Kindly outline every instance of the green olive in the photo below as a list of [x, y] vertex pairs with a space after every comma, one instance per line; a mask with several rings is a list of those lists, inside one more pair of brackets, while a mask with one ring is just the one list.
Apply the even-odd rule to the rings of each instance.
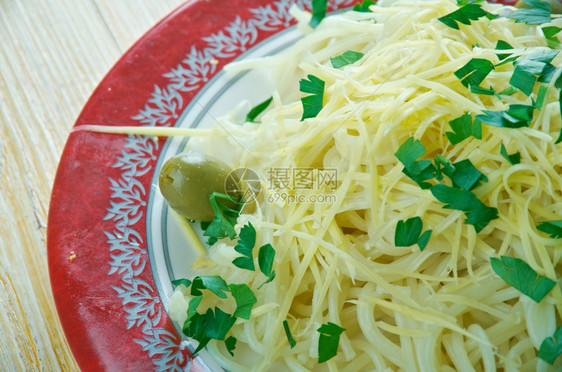
[[231, 170], [228, 166], [221, 161], [196, 152], [186, 152], [177, 155], [166, 161], [159, 174], [159, 187], [162, 194], [167, 201], [170, 207], [182, 216], [190, 220], [211, 221], [215, 214], [209, 199], [212, 192], [226, 193], [225, 182]]

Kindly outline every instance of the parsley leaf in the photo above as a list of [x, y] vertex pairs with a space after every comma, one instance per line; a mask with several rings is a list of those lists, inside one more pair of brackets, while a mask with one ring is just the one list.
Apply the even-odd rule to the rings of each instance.
[[449, 121], [449, 125], [450, 125], [453, 132], [447, 132], [445, 133], [450, 142], [454, 145], [458, 143], [471, 136], [477, 139], [482, 139], [482, 123], [478, 120], [473, 121], [471, 115], [466, 113], [453, 120]]
[[322, 363], [330, 359], [336, 355], [338, 347], [340, 336], [345, 330], [345, 329], [332, 322], [320, 325], [322, 326], [316, 330], [320, 333], [318, 348], [318, 363]]
[[520, 162], [521, 153], [517, 152], [513, 154], [508, 154], [506, 149], [502, 142], [500, 149], [500, 153], [509, 163], [513, 165], [521, 163]]
[[484, 95], [488, 95], [490, 96], [497, 95], [497, 93], [492, 87], [488, 88], [484, 88], [479, 86], [469, 85], [469, 89], [471, 93], [479, 94]]
[[350, 50], [346, 51], [340, 55], [332, 58], [330, 58], [331, 63], [334, 68], [339, 68], [356, 62], [361, 59], [364, 55], [363, 53]]
[[184, 278], [180, 279], [173, 280], [171, 281], [174, 286], [178, 286], [182, 284], [187, 288], [191, 285], [191, 280]]
[[521, 90], [527, 97], [532, 92], [534, 85], [537, 80], [543, 82], [549, 82], [552, 78], [556, 71], [556, 68], [549, 63], [555, 58], [559, 51], [548, 50], [550, 51], [540, 51], [529, 54], [526, 58], [517, 60], [514, 64], [515, 65], [515, 69], [509, 82], [512, 86]]
[[451, 28], [459, 30], [459, 26], [457, 22], [459, 22], [466, 25], [470, 25], [470, 20], [477, 20], [484, 16], [490, 17], [494, 17], [493, 15], [482, 9], [480, 4], [473, 3], [469, 3], [452, 12], [446, 15], [438, 18], [438, 20], [447, 26]]
[[450, 161], [441, 155], [437, 154], [434, 159], [435, 166], [436, 172], [436, 179], [440, 181], [440, 180], [444, 179], [442, 174], [445, 169], [447, 169], [449, 173], [450, 172], [454, 172], [454, 167]]
[[[188, 279], [182, 279], [175, 281], [178, 284], [191, 285], [191, 293], [192, 297], [189, 302], [187, 312], [187, 317], [181, 329], [185, 335], [198, 341], [199, 345], [193, 353], [196, 353], [206, 346], [209, 341], [213, 339], [224, 341], [228, 352], [232, 355], [236, 345], [236, 339], [232, 335], [225, 340], [227, 334], [234, 324], [237, 317], [245, 319], [250, 319], [251, 311], [257, 300], [251, 289], [245, 284], [232, 284], [228, 285], [220, 276], [196, 276], [191, 283]], [[230, 291], [236, 302], [237, 307], [233, 315], [228, 314], [216, 306], [214, 310], [210, 308], [204, 313], [198, 313], [197, 309], [202, 301], [203, 297], [202, 289], [207, 289], [211, 291], [221, 298], [227, 298], [225, 291]]]
[[235, 337], [231, 336], [225, 340], [225, 345], [227, 350], [231, 356], [234, 356], [233, 350], [236, 348], [236, 344], [237, 340]]
[[512, 86], [509, 87], [500, 92], [499, 93], [500, 97], [502, 95], [510, 96], [517, 92], [517, 89]]
[[198, 341], [199, 343], [198, 347], [195, 349], [194, 354], [204, 348], [208, 343], [210, 339], [206, 334], [206, 314], [200, 314], [195, 311], [192, 316], [187, 318], [182, 327], [182, 331], [185, 335], [194, 339]]
[[516, 23], [524, 23], [532, 25], [547, 23], [551, 21], [551, 8], [549, 3], [545, 1], [539, 0], [523, 0], [523, 2], [532, 8], [526, 8], [518, 9], [508, 16], [508, 18], [514, 19]]
[[252, 108], [248, 113], [246, 117], [246, 121], [249, 122], [255, 122], [255, 119], [269, 106], [273, 99], [273, 97], [269, 97], [269, 98]]
[[325, 17], [327, 9], [327, 0], [312, 0], [312, 17], [309, 23], [309, 25], [313, 28], [317, 27], [321, 20]]
[[251, 313], [252, 307], [258, 302], [252, 290], [245, 284], [231, 284], [227, 287], [229, 287], [230, 291], [236, 302], [237, 306], [233, 316], [245, 319], [249, 319]]
[[492, 267], [495, 273], [507, 283], [532, 299], [537, 303], [541, 301], [556, 284], [556, 282], [544, 276], [538, 275], [536, 271], [531, 268], [526, 262], [518, 258], [502, 256], [500, 259], [492, 257], [490, 259]]
[[395, 232], [395, 246], [402, 246], [406, 247], [417, 243], [421, 251], [425, 248], [432, 232], [432, 230], [427, 230], [422, 234], [423, 223], [421, 217], [415, 216], [417, 217], [410, 218], [405, 221], [403, 220], [398, 221]]
[[258, 254], [258, 261], [261, 271], [264, 275], [269, 278], [257, 288], [260, 288], [265, 284], [271, 282], [275, 277], [276, 273], [272, 270], [275, 254], [275, 250], [269, 243], [260, 247]]
[[561, 44], [559, 40], [556, 36], [562, 29], [558, 27], [554, 26], [547, 26], [540, 29], [545, 37], [547, 44], [548, 47], [553, 49], [557, 49], [561, 46], [559, 45]]
[[552, 337], [546, 337], [542, 342], [538, 351], [537, 356], [548, 363], [552, 365], [558, 356], [562, 354], [562, 325], [555, 330], [555, 331]]
[[509, 106], [508, 110], [504, 111], [494, 111], [482, 110], [483, 114], [478, 115], [474, 118], [484, 123], [493, 126], [500, 127], [513, 128], [528, 127], [533, 117], [534, 106], [530, 105], [513, 104]]
[[225, 340], [226, 335], [235, 323], [236, 318], [223, 311], [220, 308], [216, 307], [214, 312], [210, 309], [208, 309], [206, 315], [206, 336], [211, 339], [221, 340]]
[[191, 288], [191, 295], [196, 296], [202, 295], [201, 289], [207, 289], [214, 293], [221, 298], [226, 298], [227, 296], [223, 291], [230, 291], [225, 281], [219, 276], [196, 276], [193, 280]]
[[[513, 57], [511, 53], [498, 53], [496, 54], [499, 60], [501, 60], [494, 66], [496, 67], [512, 62], [518, 59], [519, 57], [518, 55], [514, 56]], [[508, 43], [502, 40], [498, 40], [495, 49], [498, 50], [506, 50], [513, 49], [513, 47]]]
[[[498, 40], [495, 47], [496, 50], [510, 50], [514, 48], [510, 45], [510, 44], [503, 40]], [[496, 54], [500, 61], [502, 61], [505, 59], [510, 57], [512, 55], [508, 53], [502, 54], [497, 53], [499, 54]]]
[[449, 177], [455, 186], [465, 190], [471, 190], [479, 186], [481, 181], [486, 182], [488, 181], [487, 177], [480, 172], [468, 159], [466, 159], [452, 164], [452, 167], [445, 167], [442, 172]]
[[469, 87], [469, 85], [478, 86], [494, 68], [494, 64], [486, 59], [472, 58], [469, 62], [462, 67], [456, 71], [454, 73], [457, 78], [462, 79], [461, 82], [465, 87]]
[[545, 221], [541, 223], [537, 226], [537, 229], [550, 235], [551, 238], [559, 239], [562, 238], [562, 220], [557, 220], [553, 221]]
[[538, 109], [541, 109], [543, 106], [546, 96], [546, 94], [548, 90], [547, 86], [543, 85], [542, 84], [539, 88], [539, 91], [538, 91], [536, 100], [533, 105]]
[[[537, 78], [534, 74], [524, 69], [520, 63], [515, 69], [509, 82], [512, 86], [520, 90], [527, 96], [532, 92], [535, 83]], [[538, 72], [542, 71], [542, 69]]]
[[196, 313], [197, 315], [197, 309], [202, 300], [203, 296], [199, 294], [199, 296], [192, 297], [189, 302], [187, 313], [188, 319], [192, 318]]
[[255, 270], [252, 251], [255, 245], [256, 239], [256, 233], [255, 229], [249, 221], [248, 224], [244, 225], [240, 231], [240, 238], [237, 244], [234, 248], [235, 251], [242, 254], [244, 256], [235, 258], [232, 262], [237, 267], [253, 271]]
[[354, 4], [353, 11], [360, 12], [371, 12], [371, 10], [369, 8], [370, 6], [375, 4], [376, 2], [377, 1], [367, 0], [362, 0], [361, 3]]
[[467, 218], [464, 223], [473, 225], [477, 233], [478, 232], [488, 225], [490, 221], [497, 218], [497, 214], [498, 212], [496, 208], [486, 206], [483, 202], [476, 197], [471, 191], [445, 185], [441, 184], [438, 184], [431, 187], [430, 191], [437, 200], [445, 204], [444, 208], [464, 211]]
[[306, 77], [309, 79], [301, 79], [299, 83], [300, 91], [304, 93], [310, 93], [311, 95], [300, 98], [303, 105], [303, 114], [301, 118], [301, 121], [307, 118], [311, 118], [316, 117], [321, 110], [323, 106], [323, 96], [324, 92], [325, 82], [313, 75], [310, 74]]
[[415, 140], [411, 137], [403, 143], [396, 152], [395, 155], [404, 166], [403, 173], [405, 174], [413, 180], [423, 189], [428, 189], [432, 185], [423, 181], [433, 178], [435, 173], [435, 169], [430, 160], [425, 159], [421, 160], [415, 160], [419, 157], [425, 154], [426, 150], [422, 143], [418, 140]]
[[[209, 237], [208, 242], [209, 245], [213, 245], [219, 239], [227, 237], [231, 239], [236, 238], [236, 232], [234, 228], [238, 216], [243, 205], [240, 201], [233, 197], [222, 193], [213, 192], [210, 196], [210, 201], [215, 213], [215, 217], [206, 228], [203, 235]], [[237, 208], [233, 209], [226, 206], [221, 200], [227, 202], [236, 203]]]
[[293, 337], [288, 324], [287, 320], [285, 320], [283, 321], [283, 325], [291, 350], [296, 344], [296, 342]]

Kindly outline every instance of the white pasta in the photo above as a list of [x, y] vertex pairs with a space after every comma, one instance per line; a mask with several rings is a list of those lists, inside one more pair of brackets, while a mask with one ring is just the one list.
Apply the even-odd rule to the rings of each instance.
[[[476, 115], [485, 110], [504, 110], [508, 104], [531, 103], [521, 92], [501, 97], [472, 94], [453, 73], [475, 57], [498, 63], [496, 40], [504, 40], [514, 47], [507, 52], [521, 56], [546, 47], [545, 39], [537, 28], [505, 18], [485, 19], [454, 31], [436, 19], [459, 8], [448, 0], [398, 2], [372, 7], [372, 13], [345, 12], [328, 17], [313, 31], [307, 25], [310, 14], [293, 9], [305, 34], [294, 46], [278, 55], [231, 65], [230, 72], [269, 67], [278, 84], [272, 106], [262, 115], [260, 124], [234, 123], [224, 118], [214, 130], [187, 130], [183, 135], [198, 136], [211, 153], [214, 146], [231, 146], [231, 157], [225, 160], [234, 168], [250, 168], [264, 181], [257, 202], [245, 208], [237, 226], [238, 230], [249, 220], [257, 230], [257, 247], [270, 242], [275, 249], [275, 280], [258, 289], [264, 278], [261, 273], [244, 271], [231, 264], [235, 242], [225, 239], [213, 246], [199, 274], [221, 276], [229, 283], [246, 283], [255, 291], [258, 301], [249, 320], [238, 319], [231, 331], [238, 341], [235, 358], [230, 356], [222, 344], [212, 341], [209, 347], [219, 363], [229, 370], [436, 371], [554, 370], [562, 365], [549, 366], [535, 356], [542, 340], [561, 324], [562, 294], [559, 284], [538, 304], [504, 282], [491, 268], [490, 257], [508, 256], [521, 258], [540, 274], [557, 281], [561, 276], [562, 243], [535, 229], [538, 221], [562, 219], [562, 147], [554, 143], [562, 127], [554, 79], [549, 84], [545, 104], [528, 128], [509, 129], [483, 125], [482, 140], [471, 137], [454, 146], [446, 139], [450, 121], [467, 112]], [[401, 144], [410, 137], [420, 140], [431, 155], [439, 154], [452, 161], [468, 159], [489, 179], [473, 191], [484, 204], [498, 209], [498, 217], [477, 233], [462, 211], [445, 209], [428, 190], [423, 190], [402, 172], [403, 166], [394, 155]], [[337, 170], [337, 188], [322, 183], [318, 172], [312, 181], [315, 187], [278, 189], [270, 173], [274, 169], [294, 169]], [[325, 81], [323, 110], [315, 117], [301, 121], [302, 107], [297, 82], [309, 73]], [[426, 248], [394, 246], [394, 234], [398, 221], [422, 216], [424, 228], [434, 230]], [[329, 321], [346, 329], [341, 336], [337, 356], [318, 365], [318, 327]], [[506, 89], [514, 66], [507, 64], [492, 71], [480, 86]], [[188, 290], [170, 298], [170, 316], [181, 324], [186, 317]], [[338, 69], [331, 67], [330, 59], [350, 49], [365, 54], [358, 62]], [[499, 154], [502, 143], [510, 153], [520, 152], [521, 164], [511, 165]], [[281, 323], [287, 320], [297, 345], [290, 348]], [[305, 196], [298, 203], [272, 197], [281, 191], [290, 196]], [[489, 12], [502, 13], [507, 8], [485, 4]], [[560, 55], [551, 63], [561, 66]]]

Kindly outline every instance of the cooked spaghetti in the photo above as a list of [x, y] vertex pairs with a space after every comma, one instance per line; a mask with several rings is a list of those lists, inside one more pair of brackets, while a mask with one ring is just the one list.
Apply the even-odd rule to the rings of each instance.
[[[555, 143], [562, 129], [556, 69], [550, 79], [539, 79], [528, 94], [519, 89], [510, 89], [516, 63], [538, 52], [550, 51], [540, 27], [561, 25], [556, 21], [538, 26], [519, 23], [504, 16], [514, 9], [485, 3], [482, 8], [501, 17], [482, 17], [454, 30], [438, 19], [460, 8], [450, 0], [397, 2], [388, 6], [372, 5], [370, 13], [346, 12], [326, 17], [314, 31], [307, 24], [310, 14], [294, 10], [305, 36], [289, 49], [278, 55], [230, 66], [231, 71], [265, 67], [273, 69], [272, 78], [279, 83], [270, 108], [260, 117], [260, 123], [237, 123], [225, 117], [210, 135], [190, 141], [193, 148], [229, 147], [232, 156], [224, 161], [234, 168], [253, 169], [263, 182], [257, 200], [244, 207], [236, 225], [238, 232], [249, 220], [256, 230], [256, 247], [269, 243], [277, 250], [273, 267], [277, 276], [258, 290], [265, 277], [258, 271], [243, 270], [231, 263], [240, 254], [233, 250], [237, 240], [221, 239], [197, 262], [199, 275], [219, 275], [228, 283], [247, 283], [258, 299], [248, 320], [239, 318], [229, 332], [239, 341], [233, 358], [219, 341], [208, 344], [217, 361], [228, 370], [455, 371], [543, 371], [560, 369], [560, 357], [553, 367], [536, 356], [542, 342], [562, 324], [562, 293], [560, 288], [562, 240], [537, 229], [541, 222], [562, 220], [562, 145]], [[405, 172], [407, 166], [396, 154], [408, 140], [421, 143], [426, 152], [419, 159], [438, 159], [451, 166], [467, 159], [482, 175], [472, 194], [497, 215], [476, 228], [463, 209], [444, 208], [430, 187], [423, 188]], [[493, 269], [490, 258], [516, 257], [556, 284], [539, 303], [506, 282]], [[301, 120], [304, 112], [297, 81], [312, 76], [323, 81], [322, 107], [317, 115]], [[329, 321], [344, 328], [336, 355], [325, 363], [318, 363], [319, 327]], [[510, 105], [533, 106], [528, 125], [510, 127], [486, 125], [485, 112], [509, 112]], [[419, 216], [425, 231], [432, 230], [426, 246], [395, 244], [398, 224]], [[457, 72], [473, 59], [487, 60], [494, 66], [477, 87], [465, 84]], [[484, 121], [480, 133], [451, 141], [452, 121], [463, 116]], [[180, 324], [185, 322], [190, 292], [181, 285], [170, 300], [170, 315]], [[330, 60], [350, 50], [361, 57], [342, 67], [335, 68]], [[290, 348], [284, 329], [285, 320], [297, 344]], [[432, 185], [452, 183], [447, 177], [424, 180]], [[212, 296], [203, 298], [200, 309], [214, 305]], [[235, 302], [220, 305], [224, 311], [233, 313]], [[562, 65], [560, 55], [549, 62], [554, 68]], [[510, 45], [498, 52], [499, 39]]]

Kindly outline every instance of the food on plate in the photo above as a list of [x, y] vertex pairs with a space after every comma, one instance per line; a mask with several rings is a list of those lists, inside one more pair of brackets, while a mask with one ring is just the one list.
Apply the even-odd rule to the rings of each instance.
[[197, 276], [173, 281], [177, 288], [169, 300], [169, 313], [187, 335], [211, 351], [216, 361], [227, 370], [458, 371], [553, 371], [562, 369], [562, 293], [559, 282], [562, 275], [562, 76], [559, 34], [562, 22], [551, 14], [549, 5], [539, 0], [526, 0], [526, 10], [478, 1], [401, 1], [375, 4], [367, 0], [350, 10], [323, 18], [326, 8], [318, 1], [312, 13], [292, 9], [305, 36], [279, 55], [234, 63], [226, 69], [232, 73], [257, 68], [268, 69], [277, 87], [252, 112], [250, 120], [235, 120], [236, 114], [220, 119], [215, 129], [189, 130], [188, 150], [211, 154], [218, 149], [230, 155], [219, 158], [231, 169], [250, 169], [261, 181], [260, 192], [252, 196], [252, 203], [224, 194], [199, 219], [211, 246], [206, 256], [197, 261]]

